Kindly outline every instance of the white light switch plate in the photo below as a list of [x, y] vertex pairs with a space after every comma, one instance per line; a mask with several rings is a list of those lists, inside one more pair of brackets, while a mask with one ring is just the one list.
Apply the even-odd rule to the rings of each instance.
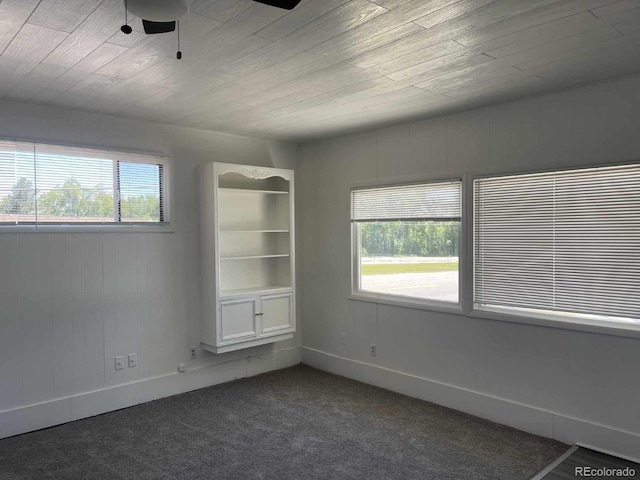
[[137, 366], [137, 354], [133, 353], [128, 355], [128, 364], [129, 368], [132, 368]]

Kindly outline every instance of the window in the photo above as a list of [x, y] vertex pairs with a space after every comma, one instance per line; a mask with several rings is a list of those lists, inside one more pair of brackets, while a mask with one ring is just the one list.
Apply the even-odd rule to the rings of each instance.
[[476, 308], [507, 311], [550, 313], [590, 319], [635, 322], [640, 320], [640, 200], [640, 165], [633, 165], [475, 179], [474, 258], [474, 301]]
[[458, 263], [461, 222], [461, 180], [352, 190], [351, 198], [351, 214], [354, 242], [354, 291], [386, 296], [459, 303], [459, 284]]
[[147, 155], [55, 145], [8, 141], [2, 140], [0, 144], [0, 225], [94, 224], [160, 224], [166, 221], [164, 196], [165, 180], [165, 158]]

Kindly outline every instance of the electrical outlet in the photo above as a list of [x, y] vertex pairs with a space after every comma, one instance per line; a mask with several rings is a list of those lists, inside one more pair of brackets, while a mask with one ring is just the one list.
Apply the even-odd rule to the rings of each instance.
[[371, 344], [370, 347], [370, 355], [374, 357], [377, 355], [377, 345], [375, 344]]
[[346, 335], [345, 333], [341, 333], [340, 338], [340, 344], [342, 345], [346, 345]]
[[192, 359], [196, 359], [197, 357], [197, 348], [196, 346], [192, 346], [191, 348], [190, 346], [190, 358]]
[[135, 353], [133, 353], [128, 355], [128, 364], [129, 368], [132, 368], [137, 366], [137, 354]]
[[117, 356], [119, 357], [115, 357], [115, 370], [120, 370], [124, 369], [124, 357], [122, 356]]
[[187, 371], [186, 365], [182, 363], [178, 365], [178, 372], [183, 373]]

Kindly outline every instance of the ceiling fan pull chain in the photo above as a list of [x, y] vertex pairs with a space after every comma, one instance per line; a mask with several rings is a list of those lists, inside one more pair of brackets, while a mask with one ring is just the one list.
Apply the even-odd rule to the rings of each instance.
[[180, 49], [180, 24], [179, 20], [176, 21], [177, 25], [177, 32], [178, 46], [178, 50], [176, 56], [179, 61], [182, 57], [182, 53]]
[[128, 35], [128, 34], [132, 33], [132, 29], [133, 28], [128, 25], [128, 5], [127, 0], [124, 1], [125, 9], [125, 24], [121, 26], [121, 31], [126, 34]]

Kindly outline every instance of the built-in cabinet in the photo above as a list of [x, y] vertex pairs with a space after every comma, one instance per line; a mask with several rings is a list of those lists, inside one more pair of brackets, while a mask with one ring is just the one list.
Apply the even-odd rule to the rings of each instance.
[[221, 353], [292, 338], [295, 326], [294, 178], [292, 170], [218, 163], [202, 165], [200, 172], [201, 224], [201, 286], [202, 309], [201, 330], [203, 348], [216, 353]]

